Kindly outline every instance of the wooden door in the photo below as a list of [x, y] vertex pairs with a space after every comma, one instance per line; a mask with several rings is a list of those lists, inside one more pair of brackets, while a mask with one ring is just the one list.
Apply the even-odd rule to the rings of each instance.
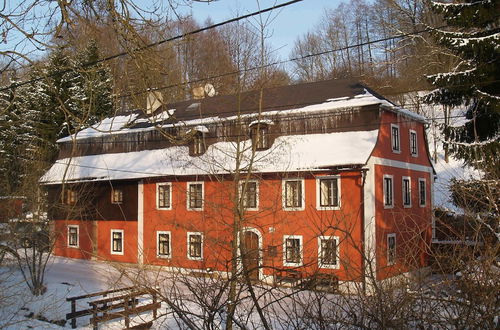
[[258, 235], [250, 231], [247, 231], [243, 234], [242, 258], [245, 268], [251, 280], [259, 280], [259, 239]]

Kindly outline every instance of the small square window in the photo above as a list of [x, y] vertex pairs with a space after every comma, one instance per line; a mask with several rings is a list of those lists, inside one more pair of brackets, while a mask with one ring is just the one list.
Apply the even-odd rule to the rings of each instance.
[[277, 246], [270, 246], [272, 245], [268, 246], [267, 253], [269, 257], [276, 257], [277, 255]]
[[426, 202], [427, 198], [426, 193], [426, 182], [425, 178], [419, 178], [419, 206], [423, 207], [426, 206]]
[[392, 151], [398, 153], [400, 153], [400, 133], [399, 126], [395, 124], [391, 124], [391, 137]]
[[283, 187], [283, 205], [285, 210], [303, 210], [304, 206], [304, 192], [303, 179], [296, 179], [294, 180], [284, 180]]
[[384, 191], [384, 208], [391, 208], [394, 206], [393, 193], [393, 177], [389, 175], [384, 175], [383, 179]]
[[203, 183], [188, 183], [188, 209], [191, 210], [201, 210], [203, 209], [204, 187]]
[[418, 156], [417, 138], [417, 134], [416, 131], [412, 130], [410, 130], [410, 151], [411, 155], [415, 157]]
[[392, 233], [394, 234], [388, 234], [387, 237], [387, 265], [391, 265], [395, 264], [396, 258], [396, 234]]
[[258, 127], [256, 126], [252, 128], [252, 139], [256, 149], [259, 150], [263, 149], [267, 149], [269, 146], [269, 138], [268, 129], [267, 125], [261, 123]]
[[114, 187], [111, 191], [111, 200], [112, 204], [122, 204], [123, 202], [123, 190], [121, 189], [114, 189]]
[[169, 183], [158, 183], [156, 187], [157, 187], [157, 209], [166, 209], [170, 210], [171, 208], [171, 184]]
[[302, 265], [302, 236], [290, 236], [284, 235], [284, 244], [283, 248], [284, 250], [284, 266], [298, 266]]
[[336, 269], [339, 268], [338, 251], [338, 246], [339, 238], [336, 236], [322, 236], [318, 238], [318, 262], [320, 268], [332, 268]]
[[123, 255], [124, 251], [123, 250], [123, 241], [124, 231], [122, 230], [111, 230], [111, 254]]
[[340, 206], [340, 191], [339, 187], [340, 177], [327, 177], [317, 179], [317, 192], [318, 196], [317, 209], [338, 209]]
[[68, 247], [75, 247], [75, 248], [79, 247], [79, 226], [77, 225], [68, 225]]
[[160, 258], [170, 258], [171, 256], [171, 236], [170, 232], [164, 231], [158, 231], [157, 234], [157, 256]]
[[257, 210], [258, 208], [258, 182], [256, 181], [248, 181], [246, 182], [240, 182], [240, 191], [242, 195], [241, 198], [242, 198], [243, 206], [247, 209], [253, 210]]
[[188, 259], [193, 260], [202, 260], [203, 258], [203, 237], [202, 233], [198, 233], [188, 232], [187, 237], [188, 243], [187, 241]]
[[403, 206], [408, 208], [411, 207], [412, 203], [411, 202], [411, 181], [410, 177], [403, 177], [402, 181], [403, 201]]

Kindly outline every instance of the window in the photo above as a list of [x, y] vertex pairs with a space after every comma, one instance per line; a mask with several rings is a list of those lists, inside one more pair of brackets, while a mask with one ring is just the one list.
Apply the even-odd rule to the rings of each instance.
[[64, 192], [63, 199], [63, 203], [67, 205], [73, 205], [76, 203], [77, 195], [76, 191], [71, 189], [66, 189]]
[[79, 246], [79, 226], [77, 225], [68, 225], [68, 247], [74, 247], [78, 248]]
[[170, 258], [171, 256], [171, 233], [168, 231], [158, 231], [157, 234], [157, 256], [160, 258]]
[[416, 131], [412, 130], [410, 130], [410, 151], [411, 155], [415, 157], [418, 156], [417, 139], [417, 135]]
[[338, 209], [340, 205], [340, 192], [339, 185], [340, 177], [326, 177], [324, 178], [320, 178], [316, 180], [318, 189], [317, 192], [318, 196], [317, 203], [317, 209]]
[[203, 183], [188, 183], [188, 209], [191, 210], [202, 210], [203, 208], [203, 202], [204, 194], [203, 190], [204, 187]]
[[119, 189], [116, 189], [112, 188], [111, 191], [111, 200], [112, 204], [119, 204], [123, 203], [123, 190]]
[[412, 203], [411, 202], [411, 181], [410, 177], [403, 177], [402, 180], [403, 201], [403, 206], [409, 208], [407, 207], [411, 207]]
[[171, 208], [171, 184], [169, 183], [157, 183], [157, 209], [166, 209], [170, 210]]
[[396, 258], [396, 234], [392, 233], [394, 234], [388, 234], [387, 237], [387, 264], [392, 266], [395, 262]]
[[419, 178], [418, 183], [419, 181], [419, 206], [423, 207], [426, 206], [426, 182], [425, 178]]
[[284, 247], [283, 245], [284, 252], [284, 266], [300, 266], [302, 263], [302, 236], [290, 236], [284, 235]]
[[203, 258], [203, 237], [202, 233], [192, 232], [188, 232], [187, 237], [187, 248], [188, 256], [187, 254], [188, 259], [193, 260], [202, 260]]
[[339, 238], [336, 236], [322, 236], [318, 238], [318, 263], [320, 268], [326, 268], [339, 269], [339, 263], [338, 248]]
[[248, 210], [257, 210], [258, 208], [258, 182], [256, 181], [248, 181], [246, 182], [241, 182], [240, 185], [240, 191], [242, 195], [241, 198], [242, 198], [243, 206]]
[[399, 126], [394, 124], [391, 124], [391, 137], [392, 151], [398, 153], [400, 153], [400, 141]]
[[298, 179], [296, 180], [284, 180], [283, 185], [283, 205], [285, 210], [304, 210], [304, 193], [303, 188], [304, 190], [303, 180]]
[[123, 238], [124, 234], [123, 230], [111, 230], [111, 254], [123, 255]]
[[204, 153], [205, 151], [205, 146], [203, 133], [199, 132], [198, 132], [194, 135], [193, 140], [193, 154], [196, 155], [200, 155]]
[[394, 206], [393, 193], [393, 176], [389, 175], [384, 175], [383, 179], [384, 181], [384, 208], [391, 208]]
[[265, 149], [269, 147], [269, 141], [268, 126], [264, 124], [257, 125], [252, 130], [252, 139], [256, 149]]

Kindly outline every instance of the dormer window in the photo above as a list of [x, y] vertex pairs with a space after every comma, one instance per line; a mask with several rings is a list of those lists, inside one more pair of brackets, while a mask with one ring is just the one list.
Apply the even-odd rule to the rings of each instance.
[[252, 142], [257, 150], [267, 149], [270, 145], [269, 136], [269, 126], [273, 124], [273, 122], [269, 120], [261, 120], [259, 121], [254, 121], [249, 124], [251, 131]]
[[193, 140], [193, 154], [196, 155], [200, 155], [204, 153], [205, 151], [205, 147], [203, 133], [199, 132], [198, 132], [194, 135]]

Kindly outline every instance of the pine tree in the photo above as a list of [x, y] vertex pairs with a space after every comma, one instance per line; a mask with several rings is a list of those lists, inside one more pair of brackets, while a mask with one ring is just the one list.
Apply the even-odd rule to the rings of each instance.
[[428, 103], [439, 104], [451, 107], [466, 106], [466, 120], [461, 127], [444, 127], [445, 141], [451, 153], [456, 157], [462, 159], [467, 163], [484, 171], [487, 177], [498, 177], [499, 171], [500, 110], [500, 0], [483, 0], [469, 2], [451, 3], [432, 3], [432, 10], [441, 15], [450, 29], [447, 31], [437, 30], [433, 33], [438, 43], [446, 48], [459, 59], [459, 63], [452, 72], [442, 73], [428, 76], [428, 81], [437, 88], [425, 98]]

